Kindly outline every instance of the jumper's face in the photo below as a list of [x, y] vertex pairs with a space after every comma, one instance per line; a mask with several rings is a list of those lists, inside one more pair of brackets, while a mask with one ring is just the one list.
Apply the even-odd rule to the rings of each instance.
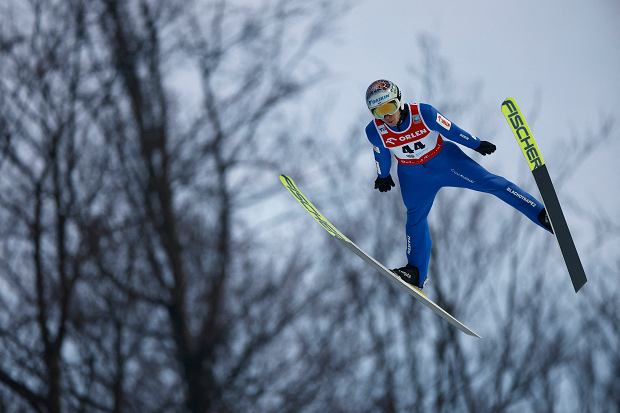
[[398, 107], [397, 110], [391, 114], [387, 114], [383, 116], [383, 120], [390, 126], [396, 126], [400, 120], [401, 114], [401, 113]]

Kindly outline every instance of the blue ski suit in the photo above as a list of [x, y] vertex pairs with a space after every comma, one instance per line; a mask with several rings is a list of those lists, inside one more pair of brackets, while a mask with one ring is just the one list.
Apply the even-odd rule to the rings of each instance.
[[366, 135], [373, 147], [377, 170], [379, 177], [387, 177], [390, 173], [392, 153], [398, 162], [397, 171], [403, 200], [407, 210], [406, 233], [406, 251], [408, 263], [419, 268], [419, 285], [422, 286], [427, 277], [431, 250], [431, 239], [427, 218], [436, 195], [441, 187], [462, 187], [494, 195], [518, 210], [539, 226], [544, 227], [538, 220], [538, 216], [544, 207], [540, 201], [513, 183], [502, 177], [489, 172], [468, 156], [456, 145], [452, 141], [473, 149], [477, 149], [481, 141], [476, 137], [463, 130], [445, 117], [432, 106], [424, 103], [412, 103], [404, 105], [403, 118], [398, 127], [391, 127], [379, 119], [375, 119], [366, 126]]

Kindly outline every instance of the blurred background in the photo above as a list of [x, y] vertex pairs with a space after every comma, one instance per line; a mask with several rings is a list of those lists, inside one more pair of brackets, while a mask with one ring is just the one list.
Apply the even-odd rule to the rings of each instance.
[[[620, 412], [620, 221], [618, 116], [615, 103], [620, 92], [620, 4], [615, 0], [504, 3], [478, 0], [437, 4], [415, 0], [378, 2], [275, 0], [7, 0], [0, 3], [0, 412]], [[286, 172], [341, 231], [390, 268], [405, 263], [405, 212], [398, 189], [385, 194], [372, 190], [376, 167], [363, 128], [371, 120], [363, 99], [367, 85], [383, 77], [399, 84], [406, 100], [429, 102], [461, 127], [499, 147], [489, 158], [464, 150], [487, 168], [539, 196], [534, 181], [499, 109], [504, 98], [514, 96], [527, 116], [553, 178], [590, 282], [575, 295], [555, 239], [492, 196], [447, 187], [439, 193], [430, 216], [433, 246], [427, 295], [483, 336], [480, 340], [463, 335], [384, 279], [326, 234], [282, 187], [277, 176]]]

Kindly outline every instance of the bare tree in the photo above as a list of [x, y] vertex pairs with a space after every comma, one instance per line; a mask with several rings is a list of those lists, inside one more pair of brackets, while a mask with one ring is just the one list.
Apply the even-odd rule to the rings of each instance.
[[[265, 127], [265, 119], [320, 78], [322, 71], [302, 63], [328, 25], [328, 3], [308, 7], [299, 2], [266, 2], [260, 7], [223, 2], [98, 2], [76, 2], [32, 2], [22, 9], [13, 4], [8, 10], [16, 20], [2, 36], [3, 75], [2, 92], [3, 118], [3, 282], [11, 287], [1, 300], [7, 315], [2, 321], [1, 339], [7, 351], [0, 367], [3, 399], [16, 410], [25, 403], [37, 411], [246, 411], [250, 405], [264, 410], [300, 409], [330, 393], [320, 391], [326, 371], [339, 372], [347, 362], [332, 339], [342, 321], [341, 302], [329, 298], [321, 284], [299, 289], [310, 273], [296, 246], [284, 251], [274, 263], [260, 237], [244, 230], [252, 221], [244, 208], [269, 199], [273, 187], [273, 149], [282, 149], [283, 162], [296, 162], [281, 133]], [[166, 84], [177, 65], [186, 65], [198, 74], [202, 108], [183, 106]]]
[[[157, 16], [175, 16], [167, 7], [145, 5], [135, 11], [116, 1], [102, 2], [101, 27], [119, 76], [120, 95], [115, 102], [130, 108], [116, 133], [119, 158], [128, 152], [123, 195], [140, 226], [130, 238], [145, 240], [136, 252], [145, 259], [143, 272], [131, 282], [121, 282], [145, 300], [166, 312], [169, 334], [157, 348], [174, 360], [187, 411], [245, 410], [247, 405], [263, 406], [266, 411], [301, 397], [300, 406], [317, 397], [315, 393], [304, 395], [302, 386], [324, 370], [298, 369], [307, 354], [298, 354], [294, 347], [287, 352], [282, 337], [301, 327], [293, 327], [309, 311], [315, 312], [324, 299], [319, 300], [320, 284], [304, 291], [296, 288], [304, 272], [303, 261], [294, 253], [279, 270], [255, 250], [263, 248], [244, 229], [246, 218], [241, 209], [265, 199], [262, 174], [273, 174], [272, 148], [278, 148], [278, 136], [265, 140], [260, 134], [265, 118], [313, 82], [315, 77], [293, 70], [320, 33], [326, 21], [311, 24], [298, 43], [283, 44], [293, 21], [304, 21], [310, 8], [289, 2], [270, 3], [260, 14], [223, 2], [197, 4], [209, 11], [206, 22], [192, 13], [181, 17], [179, 40], [167, 44], [161, 34], [167, 24]], [[170, 111], [170, 98], [163, 81], [169, 59], [195, 59], [203, 105], [185, 131], [175, 131], [177, 116]], [[278, 377], [288, 365], [300, 374], [295, 378], [287, 375], [286, 385], [278, 386]], [[187, 55], [175, 55], [176, 50], [186, 50]], [[284, 356], [282, 360], [271, 360], [275, 355]], [[243, 189], [243, 182], [253, 183]]]
[[[82, 76], [83, 64], [81, 53], [84, 42], [83, 4], [79, 2], [45, 4], [35, 1], [30, 4], [30, 13], [22, 14], [18, 8], [8, 8], [6, 31], [2, 35], [2, 77], [0, 81], [2, 140], [2, 194], [0, 198], [2, 222], [2, 282], [6, 287], [0, 297], [5, 315], [1, 328], [3, 355], [0, 367], [0, 384], [16, 396], [9, 411], [24, 406], [36, 411], [61, 412], [68, 406], [64, 397], [76, 388], [66, 382], [71, 373], [66, 370], [66, 359], [71, 343], [69, 331], [72, 312], [80, 310], [75, 305], [76, 290], [86, 275], [89, 258], [83, 241], [81, 229], [96, 217], [97, 191], [102, 187], [102, 177], [105, 172], [105, 153], [97, 153], [97, 142], [91, 142], [82, 100], [80, 96], [87, 78]], [[59, 18], [67, 25], [62, 27], [53, 23]], [[89, 167], [101, 167], [97, 172], [90, 174]]]
[[[312, 57], [312, 49], [329, 31], [333, 20], [345, 7], [326, 2], [307, 4], [300, 1], [229, 2], [223, 1], [33, 1], [0, 6], [7, 22], [0, 30], [0, 350], [0, 408], [4, 411], [160, 412], [249, 411], [566, 411], [612, 411], [617, 405], [617, 290], [611, 285], [587, 293], [592, 306], [551, 298], [564, 278], [551, 238], [531, 231], [522, 217], [494, 200], [447, 189], [439, 196], [431, 216], [434, 246], [429, 294], [452, 313], [476, 326], [486, 338], [481, 342], [464, 337], [369, 270], [361, 261], [336, 245], [291, 203], [276, 179], [281, 170], [291, 172], [336, 225], [384, 263], [402, 265], [404, 237], [395, 235], [405, 224], [401, 198], [372, 192], [372, 154], [358, 127], [346, 141], [319, 136], [308, 128], [313, 114], [289, 104], [324, 78], [326, 69]], [[421, 39], [422, 64], [418, 76], [421, 93], [455, 120], [468, 112], [476, 87], [455, 96], [449, 74], [430, 37]], [[596, 273], [618, 272], [617, 264], [602, 257]], [[328, 140], [334, 149], [331, 157], [319, 156]], [[595, 223], [599, 229], [613, 228], [613, 219]], [[611, 236], [598, 230], [603, 244]]]

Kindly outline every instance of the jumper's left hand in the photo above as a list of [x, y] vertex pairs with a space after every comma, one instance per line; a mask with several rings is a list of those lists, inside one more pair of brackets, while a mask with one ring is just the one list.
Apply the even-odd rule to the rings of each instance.
[[486, 155], [491, 154], [496, 150], [496, 146], [490, 142], [486, 141], [481, 141], [479, 147], [475, 149], [474, 150], [483, 155]]

